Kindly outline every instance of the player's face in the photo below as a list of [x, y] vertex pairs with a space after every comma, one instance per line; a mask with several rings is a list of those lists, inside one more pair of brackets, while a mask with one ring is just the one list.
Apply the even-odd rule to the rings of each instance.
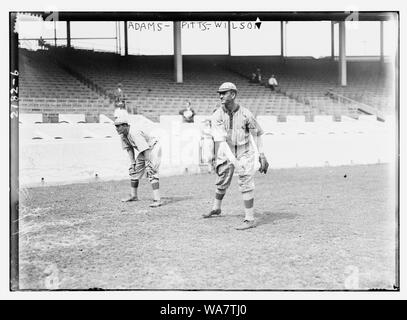
[[219, 93], [219, 97], [221, 101], [221, 103], [225, 105], [230, 105], [228, 104], [232, 103], [235, 98], [235, 94], [234, 92], [230, 90], [231, 91], [221, 92]]
[[123, 125], [118, 125], [117, 124], [116, 129], [119, 135], [126, 134], [127, 130], [127, 126]]

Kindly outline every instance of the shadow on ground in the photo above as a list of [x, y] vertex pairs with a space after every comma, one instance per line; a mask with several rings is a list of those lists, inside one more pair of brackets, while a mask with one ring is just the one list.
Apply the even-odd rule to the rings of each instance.
[[161, 197], [161, 199], [164, 203], [164, 205], [166, 205], [179, 202], [189, 200], [194, 198], [191, 196], [175, 196], [173, 197]]
[[273, 224], [277, 221], [282, 220], [289, 220], [297, 218], [299, 215], [294, 213], [284, 212], [275, 212], [268, 211], [261, 213], [258, 217], [258, 221], [257, 225], [272, 224]]

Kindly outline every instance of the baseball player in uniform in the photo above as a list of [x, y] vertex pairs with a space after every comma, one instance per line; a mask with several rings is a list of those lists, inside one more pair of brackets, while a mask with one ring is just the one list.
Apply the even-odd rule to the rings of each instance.
[[153, 191], [153, 202], [149, 207], [158, 207], [162, 205], [159, 190], [159, 168], [161, 160], [161, 148], [159, 139], [144, 130], [133, 125], [130, 126], [127, 117], [127, 111], [119, 109], [115, 111], [115, 119], [114, 123], [117, 131], [121, 138], [123, 149], [127, 151], [130, 159], [130, 165], [129, 172], [131, 187], [131, 196], [122, 200], [123, 202], [136, 201], [138, 200], [137, 189], [138, 191], [139, 181], [145, 173], [151, 184]]
[[[216, 110], [212, 116], [212, 132], [215, 143], [215, 152], [216, 156], [215, 171], [217, 175], [215, 199], [211, 212], [203, 214], [203, 218], [210, 218], [221, 214], [221, 204], [227, 189], [230, 185], [234, 172], [238, 174], [238, 183], [243, 199], [245, 211], [245, 217], [242, 225], [235, 228], [238, 230], [245, 230], [256, 226], [254, 216], [254, 178], [256, 165], [256, 161], [260, 161], [260, 172], [266, 173], [268, 168], [268, 163], [263, 151], [262, 135], [263, 131], [250, 111], [236, 103], [237, 89], [233, 83], [226, 82], [219, 87], [218, 91], [221, 102], [221, 106]], [[259, 159], [256, 158], [255, 149], [250, 137], [251, 135], [259, 153]]]

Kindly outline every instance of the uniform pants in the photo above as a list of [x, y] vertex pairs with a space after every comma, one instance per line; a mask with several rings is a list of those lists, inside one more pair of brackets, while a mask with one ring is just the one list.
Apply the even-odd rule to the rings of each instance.
[[140, 180], [146, 171], [146, 175], [150, 182], [150, 183], [159, 182], [159, 169], [161, 161], [161, 146], [159, 142], [157, 142], [152, 146], [150, 155], [151, 155], [150, 161], [146, 161], [146, 160], [142, 154], [139, 154], [136, 160], [135, 171], [129, 173], [131, 180]]
[[246, 192], [253, 191], [255, 187], [254, 183], [255, 165], [255, 154], [254, 150], [250, 149], [237, 156], [237, 167], [235, 168], [229, 161], [225, 161], [217, 165], [215, 171], [217, 175], [216, 185], [218, 190], [225, 191], [230, 185], [234, 172], [236, 172], [238, 176], [238, 181], [239, 189], [242, 193]]

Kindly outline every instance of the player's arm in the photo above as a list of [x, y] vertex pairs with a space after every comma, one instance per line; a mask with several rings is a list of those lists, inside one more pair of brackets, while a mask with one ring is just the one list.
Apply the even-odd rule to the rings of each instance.
[[126, 147], [126, 150], [128, 154], [130, 161], [131, 165], [133, 165], [137, 162], [136, 161], [134, 150], [132, 147], [128, 147], [127, 149]]
[[268, 161], [264, 153], [263, 144], [262, 135], [252, 135], [254, 141], [258, 151], [259, 155], [260, 168], [259, 169], [260, 172], [266, 174], [268, 169], [269, 165]]
[[263, 135], [252, 135], [256, 146], [259, 153], [259, 154], [263, 154], [264, 155], [263, 143], [262, 136]]
[[150, 172], [152, 166], [151, 155], [151, 150], [152, 149], [148, 148], [139, 153], [143, 155], [145, 160], [145, 164], [147, 172]]
[[151, 157], [151, 149], [146, 149], [143, 151], [139, 153], [142, 154], [144, 157], [146, 161], [150, 161]]
[[219, 152], [225, 154], [226, 158], [234, 165], [236, 166], [237, 162], [237, 160], [235, 156], [231, 150], [229, 146], [226, 142], [227, 141], [221, 141], [219, 145], [218, 153]]
[[213, 125], [212, 130], [212, 135], [214, 140], [215, 146], [215, 156], [219, 154], [219, 153], [224, 154], [229, 161], [233, 164], [236, 165], [236, 158], [230, 148], [226, 141], [227, 132], [226, 131], [223, 123], [219, 117], [219, 115], [215, 110], [215, 112], [212, 117], [211, 121]]
[[260, 169], [258, 170], [262, 173], [267, 173], [268, 168], [269, 164], [265, 156], [264, 152], [262, 136], [264, 133], [263, 129], [261, 127], [253, 116], [249, 116], [248, 126], [249, 130], [253, 138], [253, 140], [257, 148], [259, 155]]
[[253, 140], [256, 146], [259, 153], [260, 154], [264, 154], [263, 147], [262, 135], [265, 133], [257, 121], [252, 114], [253, 113], [248, 112], [247, 117], [247, 122], [246, 126], [253, 138]]
[[146, 139], [141, 133], [140, 131], [136, 131], [132, 133], [132, 138], [136, 146], [139, 153], [139, 154], [143, 155], [146, 161], [150, 161], [151, 157], [151, 150], [149, 145]]

